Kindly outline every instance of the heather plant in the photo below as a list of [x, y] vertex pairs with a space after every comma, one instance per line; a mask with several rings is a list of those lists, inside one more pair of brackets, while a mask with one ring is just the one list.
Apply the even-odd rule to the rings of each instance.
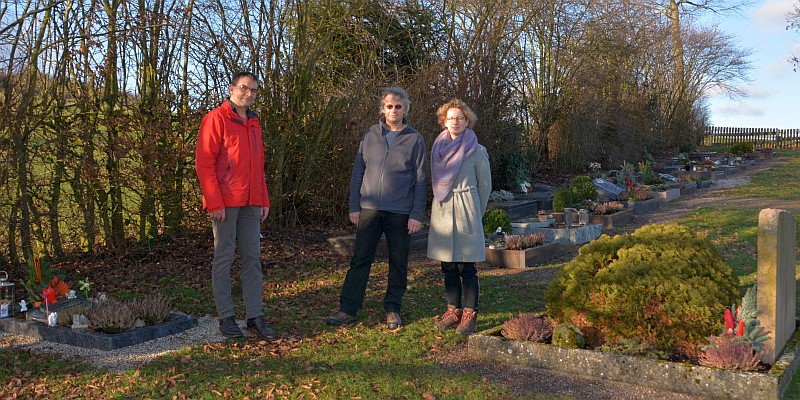
[[533, 341], [534, 342], [544, 342], [550, 338], [553, 331], [553, 327], [551, 321], [542, 317], [535, 313], [524, 313], [513, 317], [505, 321], [502, 326], [501, 334], [508, 339]]
[[168, 296], [161, 293], [146, 297], [140, 300], [133, 302], [132, 306], [138, 318], [145, 322], [146, 325], [152, 325], [160, 323], [166, 320], [171, 310], [171, 301]]
[[758, 356], [751, 343], [740, 339], [734, 336], [714, 336], [709, 338], [710, 343], [706, 349], [699, 358], [699, 362], [701, 365], [718, 368], [745, 371], [753, 371], [758, 369], [760, 364]]
[[624, 206], [621, 202], [611, 201], [609, 202], [597, 203], [593, 205], [592, 210], [593, 214], [602, 215], [612, 214], [623, 210]]
[[513, 235], [505, 237], [505, 249], [512, 250], [523, 250], [529, 248], [535, 247], [544, 244], [545, 235], [542, 231], [530, 234], [522, 235]]
[[633, 187], [628, 190], [628, 201], [643, 201], [652, 198], [651, 194], [644, 188], [640, 186], [636, 186], [638, 187]]
[[90, 328], [107, 333], [118, 333], [127, 331], [131, 329], [135, 326], [137, 318], [136, 311], [132, 309], [129, 303], [113, 299], [109, 299], [102, 301], [98, 301], [87, 308], [86, 315], [90, 322]]
[[632, 233], [612, 237], [605, 235], [583, 246], [575, 259], [564, 265], [545, 293], [545, 300], [549, 315], [558, 322], [570, 322], [583, 327], [591, 326], [600, 330], [607, 341], [638, 337], [661, 351], [679, 353], [682, 348], [696, 348], [720, 328], [718, 317], [739, 295], [732, 269], [720, 255], [708, 239], [694, 234], [685, 227], [675, 224], [645, 226]]
[[86, 315], [87, 306], [84, 303], [75, 305], [63, 308], [58, 311], [58, 324], [67, 327], [71, 327], [73, 322], [73, 316], [83, 314], [81, 315]]

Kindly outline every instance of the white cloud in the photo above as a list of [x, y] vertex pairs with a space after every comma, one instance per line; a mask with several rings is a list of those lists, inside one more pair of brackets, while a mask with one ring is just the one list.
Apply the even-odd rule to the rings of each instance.
[[794, 0], [766, 0], [762, 5], [751, 12], [753, 20], [760, 30], [768, 33], [775, 34], [786, 30], [786, 14], [793, 9]]
[[715, 114], [723, 117], [730, 116], [751, 116], [759, 117], [765, 115], [765, 110], [763, 107], [759, 107], [746, 104], [736, 103], [731, 103], [727, 105], [715, 108]]

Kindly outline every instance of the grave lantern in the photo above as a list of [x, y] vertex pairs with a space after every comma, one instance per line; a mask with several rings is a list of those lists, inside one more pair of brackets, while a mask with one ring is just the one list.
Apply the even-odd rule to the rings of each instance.
[[582, 209], [578, 211], [579, 225], [585, 226], [589, 224], [589, 211], [585, 209]]
[[5, 318], [13, 316], [14, 304], [14, 284], [8, 281], [8, 275], [6, 271], [0, 271], [0, 318]]

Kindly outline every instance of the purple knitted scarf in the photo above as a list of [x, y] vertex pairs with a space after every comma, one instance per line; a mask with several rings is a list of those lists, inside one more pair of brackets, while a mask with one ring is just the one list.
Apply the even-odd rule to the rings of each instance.
[[451, 139], [449, 132], [445, 130], [438, 135], [433, 144], [431, 158], [431, 171], [432, 185], [434, 197], [437, 201], [443, 201], [451, 190], [453, 186], [455, 178], [459, 171], [463, 160], [470, 156], [475, 150], [478, 144], [476, 135], [470, 128], [466, 128], [466, 130], [454, 140]]

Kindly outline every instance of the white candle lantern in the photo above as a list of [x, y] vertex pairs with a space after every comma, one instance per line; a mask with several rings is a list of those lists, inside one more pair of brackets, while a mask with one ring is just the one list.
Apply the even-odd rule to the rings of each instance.
[[0, 277], [0, 318], [5, 318], [13, 316], [14, 307], [15, 303], [14, 298], [14, 284], [8, 281], [8, 275], [6, 271], [0, 271], [1, 276]]

